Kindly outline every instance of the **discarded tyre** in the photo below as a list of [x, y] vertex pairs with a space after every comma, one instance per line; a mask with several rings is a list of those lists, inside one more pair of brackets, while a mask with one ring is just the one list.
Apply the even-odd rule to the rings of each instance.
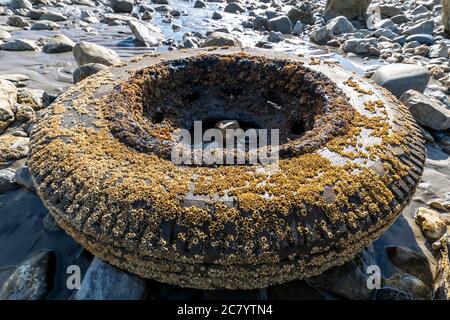
[[[32, 136], [32, 147], [29, 164], [37, 191], [60, 226], [89, 251], [112, 264], [144, 277], [182, 286], [205, 289], [232, 288], [258, 288], [315, 275], [352, 259], [358, 251], [378, 238], [395, 219], [410, 199], [420, 178], [425, 158], [424, 147], [418, 127], [405, 107], [383, 89], [333, 64], [311, 59], [252, 49], [245, 52], [229, 49], [176, 52], [138, 58], [127, 64], [117, 65], [81, 81], [57, 99], [37, 125]], [[279, 171], [268, 173], [258, 165], [175, 165], [170, 158], [178, 128], [190, 130], [194, 120], [210, 121], [235, 119], [252, 127], [280, 130]]]

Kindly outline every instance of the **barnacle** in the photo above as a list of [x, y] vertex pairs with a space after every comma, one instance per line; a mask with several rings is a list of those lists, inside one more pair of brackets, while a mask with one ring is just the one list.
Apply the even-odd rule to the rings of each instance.
[[[172, 52], [161, 55], [145, 55], [129, 63], [104, 70], [80, 82], [58, 98], [33, 131], [29, 165], [37, 191], [61, 227], [95, 255], [141, 276], [183, 286], [208, 289], [225, 288], [257, 288], [315, 275], [351, 259], [361, 248], [375, 240], [394, 220], [409, 200], [421, 175], [424, 158], [424, 148], [418, 128], [405, 107], [382, 89], [330, 63], [320, 63], [307, 57], [283, 55], [252, 49], [247, 52], [216, 48], [206, 50]], [[279, 170], [272, 172], [260, 165], [221, 165], [195, 164], [178, 166], [171, 162], [170, 154], [177, 142], [175, 132], [179, 129], [191, 129], [194, 120], [214, 121], [233, 118], [254, 128], [280, 129]]]

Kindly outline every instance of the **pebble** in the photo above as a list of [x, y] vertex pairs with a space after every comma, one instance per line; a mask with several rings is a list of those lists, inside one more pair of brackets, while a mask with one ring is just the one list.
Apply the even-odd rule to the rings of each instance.
[[420, 228], [425, 237], [432, 242], [436, 241], [446, 234], [447, 230], [447, 226], [445, 222], [441, 218], [439, 213], [433, 210], [422, 207], [417, 210], [415, 218], [415, 222]]
[[206, 39], [202, 45], [202, 47], [206, 47], [219, 46], [217, 47], [226, 46], [236, 46], [241, 47], [242, 45], [240, 41], [234, 36], [233, 35], [221, 32], [212, 32]]

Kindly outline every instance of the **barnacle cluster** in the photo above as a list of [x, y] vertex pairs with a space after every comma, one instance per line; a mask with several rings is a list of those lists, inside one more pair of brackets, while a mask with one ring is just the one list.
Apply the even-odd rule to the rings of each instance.
[[[418, 130], [407, 110], [387, 93], [362, 80], [349, 79], [349, 74], [337, 66], [312, 62], [302, 57], [274, 58], [263, 52], [239, 53], [212, 50], [174, 53], [159, 57], [143, 57], [129, 64], [102, 71], [71, 88], [55, 102], [34, 130], [29, 165], [38, 192], [58, 223], [81, 244], [101, 258], [139, 275], [178, 285], [205, 289], [228, 288], [257, 288], [315, 275], [351, 259], [361, 248], [375, 240], [392, 222], [409, 199], [421, 175], [424, 158], [424, 147]], [[189, 129], [194, 120], [236, 119], [258, 127], [280, 129], [280, 150], [279, 171], [272, 172], [259, 165], [178, 166], [171, 162], [169, 154], [175, 140], [174, 133], [179, 128]]]

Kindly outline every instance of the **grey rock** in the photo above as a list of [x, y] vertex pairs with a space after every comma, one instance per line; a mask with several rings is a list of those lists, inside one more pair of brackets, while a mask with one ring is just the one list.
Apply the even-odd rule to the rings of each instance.
[[145, 21], [148, 20], [152, 20], [153, 18], [153, 13], [150, 11], [147, 10], [143, 12], [141, 16], [141, 19]]
[[344, 16], [340, 16], [330, 20], [327, 24], [327, 27], [332, 31], [334, 35], [339, 35], [343, 33], [354, 33], [356, 30], [349, 20], [345, 17]]
[[9, 8], [14, 10], [15, 9], [28, 9], [28, 10], [32, 9], [32, 4], [30, 1], [26, 0], [13, 0], [9, 2]]
[[64, 35], [60, 34], [61, 35], [56, 35], [51, 38], [47, 41], [43, 47], [43, 52], [49, 54], [68, 52], [72, 51], [76, 43]]
[[131, 30], [135, 36], [137, 41], [142, 44], [148, 47], [155, 46], [159, 46], [164, 37], [161, 31], [158, 27], [154, 25], [149, 23], [145, 23], [137, 20], [129, 20], [128, 24]]
[[399, 97], [408, 90], [413, 89], [422, 92], [424, 91], [430, 79], [430, 72], [425, 68], [417, 65], [405, 64], [391, 64], [380, 68], [373, 74], [372, 79], [378, 84], [384, 87], [393, 93], [397, 97]]
[[414, 26], [408, 28], [403, 31], [403, 34], [407, 35], [420, 34], [429, 34], [429, 35], [433, 34], [434, 22], [433, 20], [427, 20], [422, 22], [421, 22]]
[[202, 0], [197, 0], [194, 4], [194, 8], [206, 8], [206, 6], [205, 2], [201, 1]]
[[419, 92], [414, 90], [409, 90], [403, 94], [400, 99], [409, 109], [411, 113], [417, 122], [421, 125], [431, 128], [435, 130], [445, 130], [450, 129], [450, 110], [446, 106], [435, 100], [431, 99]]
[[7, 168], [5, 169], [0, 169], [0, 194], [3, 193], [17, 189], [19, 186], [16, 182], [14, 170]]
[[432, 59], [435, 58], [448, 58], [448, 47], [446, 43], [440, 43], [430, 47], [429, 57]]
[[130, 13], [133, 11], [134, 5], [134, 1], [132, 0], [111, 0], [110, 5], [112, 6], [111, 7], [115, 13]]
[[279, 16], [268, 20], [267, 25], [269, 30], [272, 31], [280, 32], [284, 34], [288, 34], [292, 32], [292, 24], [290, 20], [287, 16]]
[[97, 44], [82, 41], [75, 44], [73, 50], [73, 54], [78, 65], [80, 66], [89, 63], [98, 63], [109, 66], [121, 62], [119, 55], [114, 51], [110, 49], [97, 45]]
[[240, 13], [245, 12], [245, 10], [239, 3], [235, 2], [230, 2], [225, 6], [224, 11], [228, 13]]
[[304, 24], [310, 24], [310, 25], [314, 24], [314, 11], [310, 3], [305, 1], [303, 1], [298, 5], [293, 7], [288, 11], [287, 15], [289, 18], [292, 24], [294, 24], [298, 21], [299, 21]]
[[9, 39], [11, 36], [12, 35], [8, 32], [4, 30], [0, 29], [0, 41], [3, 40]]
[[324, 14], [325, 19], [328, 20], [338, 16], [344, 16], [351, 20], [364, 18], [366, 16], [367, 10], [371, 0], [348, 0], [344, 1], [340, 0], [327, 0], [325, 9]]
[[268, 39], [269, 42], [271, 42], [275, 43], [280, 42], [284, 40], [283, 36], [281, 32], [270, 31]]
[[206, 39], [202, 45], [202, 47], [220, 46], [234, 46], [241, 47], [242, 45], [240, 41], [235, 37], [233, 35], [221, 32], [212, 32]]
[[385, 281], [387, 286], [393, 287], [409, 294], [414, 297], [425, 299], [431, 299], [431, 293], [428, 287], [424, 284], [422, 280], [412, 275], [404, 273], [398, 273], [393, 276]]
[[415, 300], [415, 297], [408, 293], [402, 290], [397, 289], [392, 287], [387, 286], [383, 288], [379, 290], [378, 289], [375, 296], [375, 300], [391, 300], [389, 301], [396, 300]]
[[107, 68], [105, 65], [97, 63], [90, 63], [83, 65], [78, 68], [74, 71], [73, 76], [74, 83], [77, 83], [83, 80], [91, 75], [95, 74], [100, 71]]
[[32, 179], [28, 166], [24, 166], [16, 170], [15, 175], [15, 179], [20, 186], [29, 191], [34, 192], [35, 188]]
[[415, 35], [411, 35], [406, 38], [406, 42], [410, 42], [415, 41], [419, 42], [421, 44], [429, 45], [433, 45], [435, 41], [433, 37], [434, 36], [432, 36], [428, 34], [413, 34]]
[[295, 24], [295, 25], [292, 32], [295, 35], [299, 35], [303, 33], [303, 26], [301, 22], [299, 21], [298, 20]]
[[219, 12], [215, 11], [214, 11], [211, 17], [213, 20], [218, 20], [222, 19], [222, 16]]
[[326, 27], [322, 27], [320, 28], [312, 31], [309, 36], [311, 41], [316, 44], [323, 45], [327, 43], [333, 36], [333, 32], [328, 28]]
[[45, 251], [41, 252], [37, 252], [20, 264], [9, 278], [4, 282], [0, 288], [0, 300], [39, 300], [44, 298], [47, 294], [49, 290], [49, 284], [48, 273], [51, 251]]
[[16, 15], [13, 15], [8, 18], [7, 24], [14, 27], [22, 28], [29, 27], [30, 25], [30, 23], [24, 18], [20, 16]]
[[420, 252], [414, 251], [408, 248], [397, 246], [390, 246], [385, 248], [389, 259], [394, 266], [404, 271], [417, 277], [427, 284], [431, 284], [433, 279], [432, 269], [433, 271], [435, 266], [432, 266], [424, 254]]
[[13, 110], [14, 105], [17, 101], [17, 97], [18, 93], [17, 89], [9, 80], [0, 79], [0, 134], [4, 132], [7, 127], [13, 122], [15, 118]]
[[154, 4], [165, 4], [165, 5], [169, 4], [169, 1], [167, 0], [152, 0], [151, 2]]
[[377, 40], [374, 38], [366, 38], [362, 39], [354, 38], [355, 39], [350, 39], [344, 42], [342, 46], [342, 50], [347, 53], [366, 54], [376, 56], [377, 56], [381, 53], [377, 47]]
[[399, 14], [391, 18], [391, 19], [394, 23], [400, 25], [409, 22], [410, 20], [407, 16], [403, 14]]
[[267, 24], [268, 19], [266, 17], [262, 16], [256, 16], [253, 22], [253, 27], [258, 30], [265, 29]]
[[33, 9], [28, 11], [27, 16], [29, 18], [32, 20], [39, 20], [42, 15], [47, 12], [46, 10], [42, 9]]
[[136, 276], [121, 270], [95, 257], [92, 261], [84, 277], [79, 290], [75, 293], [74, 300], [140, 300], [145, 298], [146, 294], [146, 285], [144, 280]]
[[51, 12], [46, 12], [40, 16], [39, 20], [44, 20], [56, 22], [59, 21], [66, 21], [67, 19], [68, 18], [64, 15], [59, 13]]
[[391, 18], [398, 15], [402, 14], [402, 9], [401, 7], [390, 4], [381, 4], [377, 6], [374, 11], [377, 13], [379, 13], [382, 17]]
[[385, 37], [392, 40], [398, 37], [399, 35], [391, 30], [386, 28], [381, 28], [377, 30], [372, 34], [372, 36], [377, 37]]
[[38, 42], [33, 40], [23, 39], [15, 39], [2, 44], [1, 43], [0, 48], [1, 50], [12, 51], [37, 51], [38, 49]]
[[60, 26], [56, 23], [52, 21], [43, 20], [33, 24], [33, 27], [32, 25], [31, 30], [55, 30], [60, 28]]

